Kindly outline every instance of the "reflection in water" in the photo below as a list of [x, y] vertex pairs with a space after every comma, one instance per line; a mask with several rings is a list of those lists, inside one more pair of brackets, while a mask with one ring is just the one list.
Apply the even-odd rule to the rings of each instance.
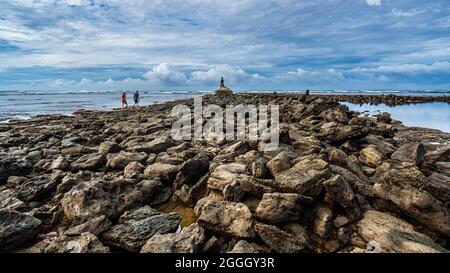
[[368, 114], [373, 115], [382, 112], [387, 112], [391, 114], [393, 119], [402, 121], [404, 125], [411, 127], [419, 127], [435, 129], [450, 133], [450, 104], [438, 102], [428, 103], [404, 105], [392, 106], [388, 106], [384, 104], [375, 105], [365, 104], [360, 105], [349, 103], [341, 103], [347, 106], [352, 110], [360, 112], [368, 111]]

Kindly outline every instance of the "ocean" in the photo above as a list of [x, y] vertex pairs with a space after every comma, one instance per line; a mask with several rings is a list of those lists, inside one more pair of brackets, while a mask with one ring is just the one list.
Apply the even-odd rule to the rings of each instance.
[[[75, 91], [13, 91], [0, 91], [0, 122], [6, 122], [12, 119], [28, 119], [35, 115], [46, 114], [62, 114], [69, 115], [78, 110], [83, 109], [91, 109], [108, 110], [121, 107], [121, 97], [122, 91], [89, 91], [85, 90]], [[404, 105], [391, 107], [382, 104], [378, 105], [357, 105], [345, 103], [350, 109], [358, 111], [366, 111], [371, 114], [376, 114], [378, 111], [391, 113], [393, 118], [402, 121], [405, 125], [438, 129], [446, 132], [450, 132], [450, 105], [445, 103], [429, 103], [410, 105]], [[387, 94], [421, 96], [450, 96], [450, 90], [401, 90], [397, 91], [377, 90], [321, 90], [319, 91], [311, 91], [311, 94], [345, 94], [349, 95], [366, 94], [376, 95], [379, 94]], [[140, 91], [141, 100], [140, 105], [146, 105], [204, 95], [213, 91]], [[242, 91], [247, 93], [258, 92], [277, 92], [281, 93], [285, 92], [294, 93], [305, 91], [278, 91], [269, 90], [265, 91]], [[128, 105], [134, 105], [133, 92], [127, 92]]]

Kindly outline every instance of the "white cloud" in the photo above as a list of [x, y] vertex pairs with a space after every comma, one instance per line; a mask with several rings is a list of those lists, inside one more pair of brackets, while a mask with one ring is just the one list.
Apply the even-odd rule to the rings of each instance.
[[187, 78], [185, 74], [174, 69], [170, 64], [166, 63], [162, 63], [153, 67], [153, 69], [147, 72], [144, 76], [146, 78], [151, 81], [158, 81], [162, 83], [167, 83], [165, 84], [174, 83], [184, 84], [187, 82]]
[[366, 0], [367, 4], [371, 6], [378, 6], [382, 4], [381, 2], [383, 1], [379, 0]]
[[402, 10], [394, 8], [393, 10], [392, 8], [392, 15], [394, 15], [396, 17], [410, 17], [426, 12], [425, 10], [419, 10], [415, 9], [407, 10]]
[[237, 83], [248, 80], [254, 78], [261, 78], [261, 76], [257, 74], [250, 75], [247, 72], [240, 68], [234, 68], [227, 65], [218, 65], [206, 71], [195, 71], [191, 73], [191, 80], [206, 83], [218, 83], [222, 76], [228, 82], [233, 83]]

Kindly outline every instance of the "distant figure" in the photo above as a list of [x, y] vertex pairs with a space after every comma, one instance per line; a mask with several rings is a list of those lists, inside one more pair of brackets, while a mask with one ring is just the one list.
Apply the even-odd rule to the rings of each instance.
[[225, 86], [224, 83], [224, 78], [222, 77], [221, 76], [220, 87], [224, 87]]
[[126, 98], [126, 92], [123, 92], [122, 97], [122, 109], [123, 111], [125, 104], [127, 108], [128, 106]]
[[135, 104], [133, 105], [138, 106], [139, 106], [140, 97], [139, 95], [139, 91], [136, 91], [134, 94], [134, 100]]
[[306, 96], [309, 96], [310, 92], [308, 88], [305, 93]]

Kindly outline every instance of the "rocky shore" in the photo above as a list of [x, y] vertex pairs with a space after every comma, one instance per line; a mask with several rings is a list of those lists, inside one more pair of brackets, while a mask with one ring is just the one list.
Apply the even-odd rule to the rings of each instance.
[[[256, 141], [211, 142], [205, 141], [175, 141], [170, 136], [170, 129], [176, 118], [170, 117], [171, 108], [180, 103], [193, 106], [193, 99], [129, 109], [125, 111], [78, 111], [72, 116], [37, 116], [30, 120], [0, 124], [0, 252], [74, 253], [137, 252], [146, 253], [162, 252], [175, 253], [220, 253], [379, 252], [448, 252], [450, 233], [450, 135], [434, 130], [405, 127], [385, 112], [373, 118], [351, 111], [337, 101], [361, 103], [413, 103], [426, 98], [386, 96], [314, 96], [271, 94], [219, 94], [204, 96], [203, 103], [224, 106], [228, 104], [280, 104], [280, 144], [277, 151], [260, 152]], [[434, 100], [449, 102], [449, 97]]]

